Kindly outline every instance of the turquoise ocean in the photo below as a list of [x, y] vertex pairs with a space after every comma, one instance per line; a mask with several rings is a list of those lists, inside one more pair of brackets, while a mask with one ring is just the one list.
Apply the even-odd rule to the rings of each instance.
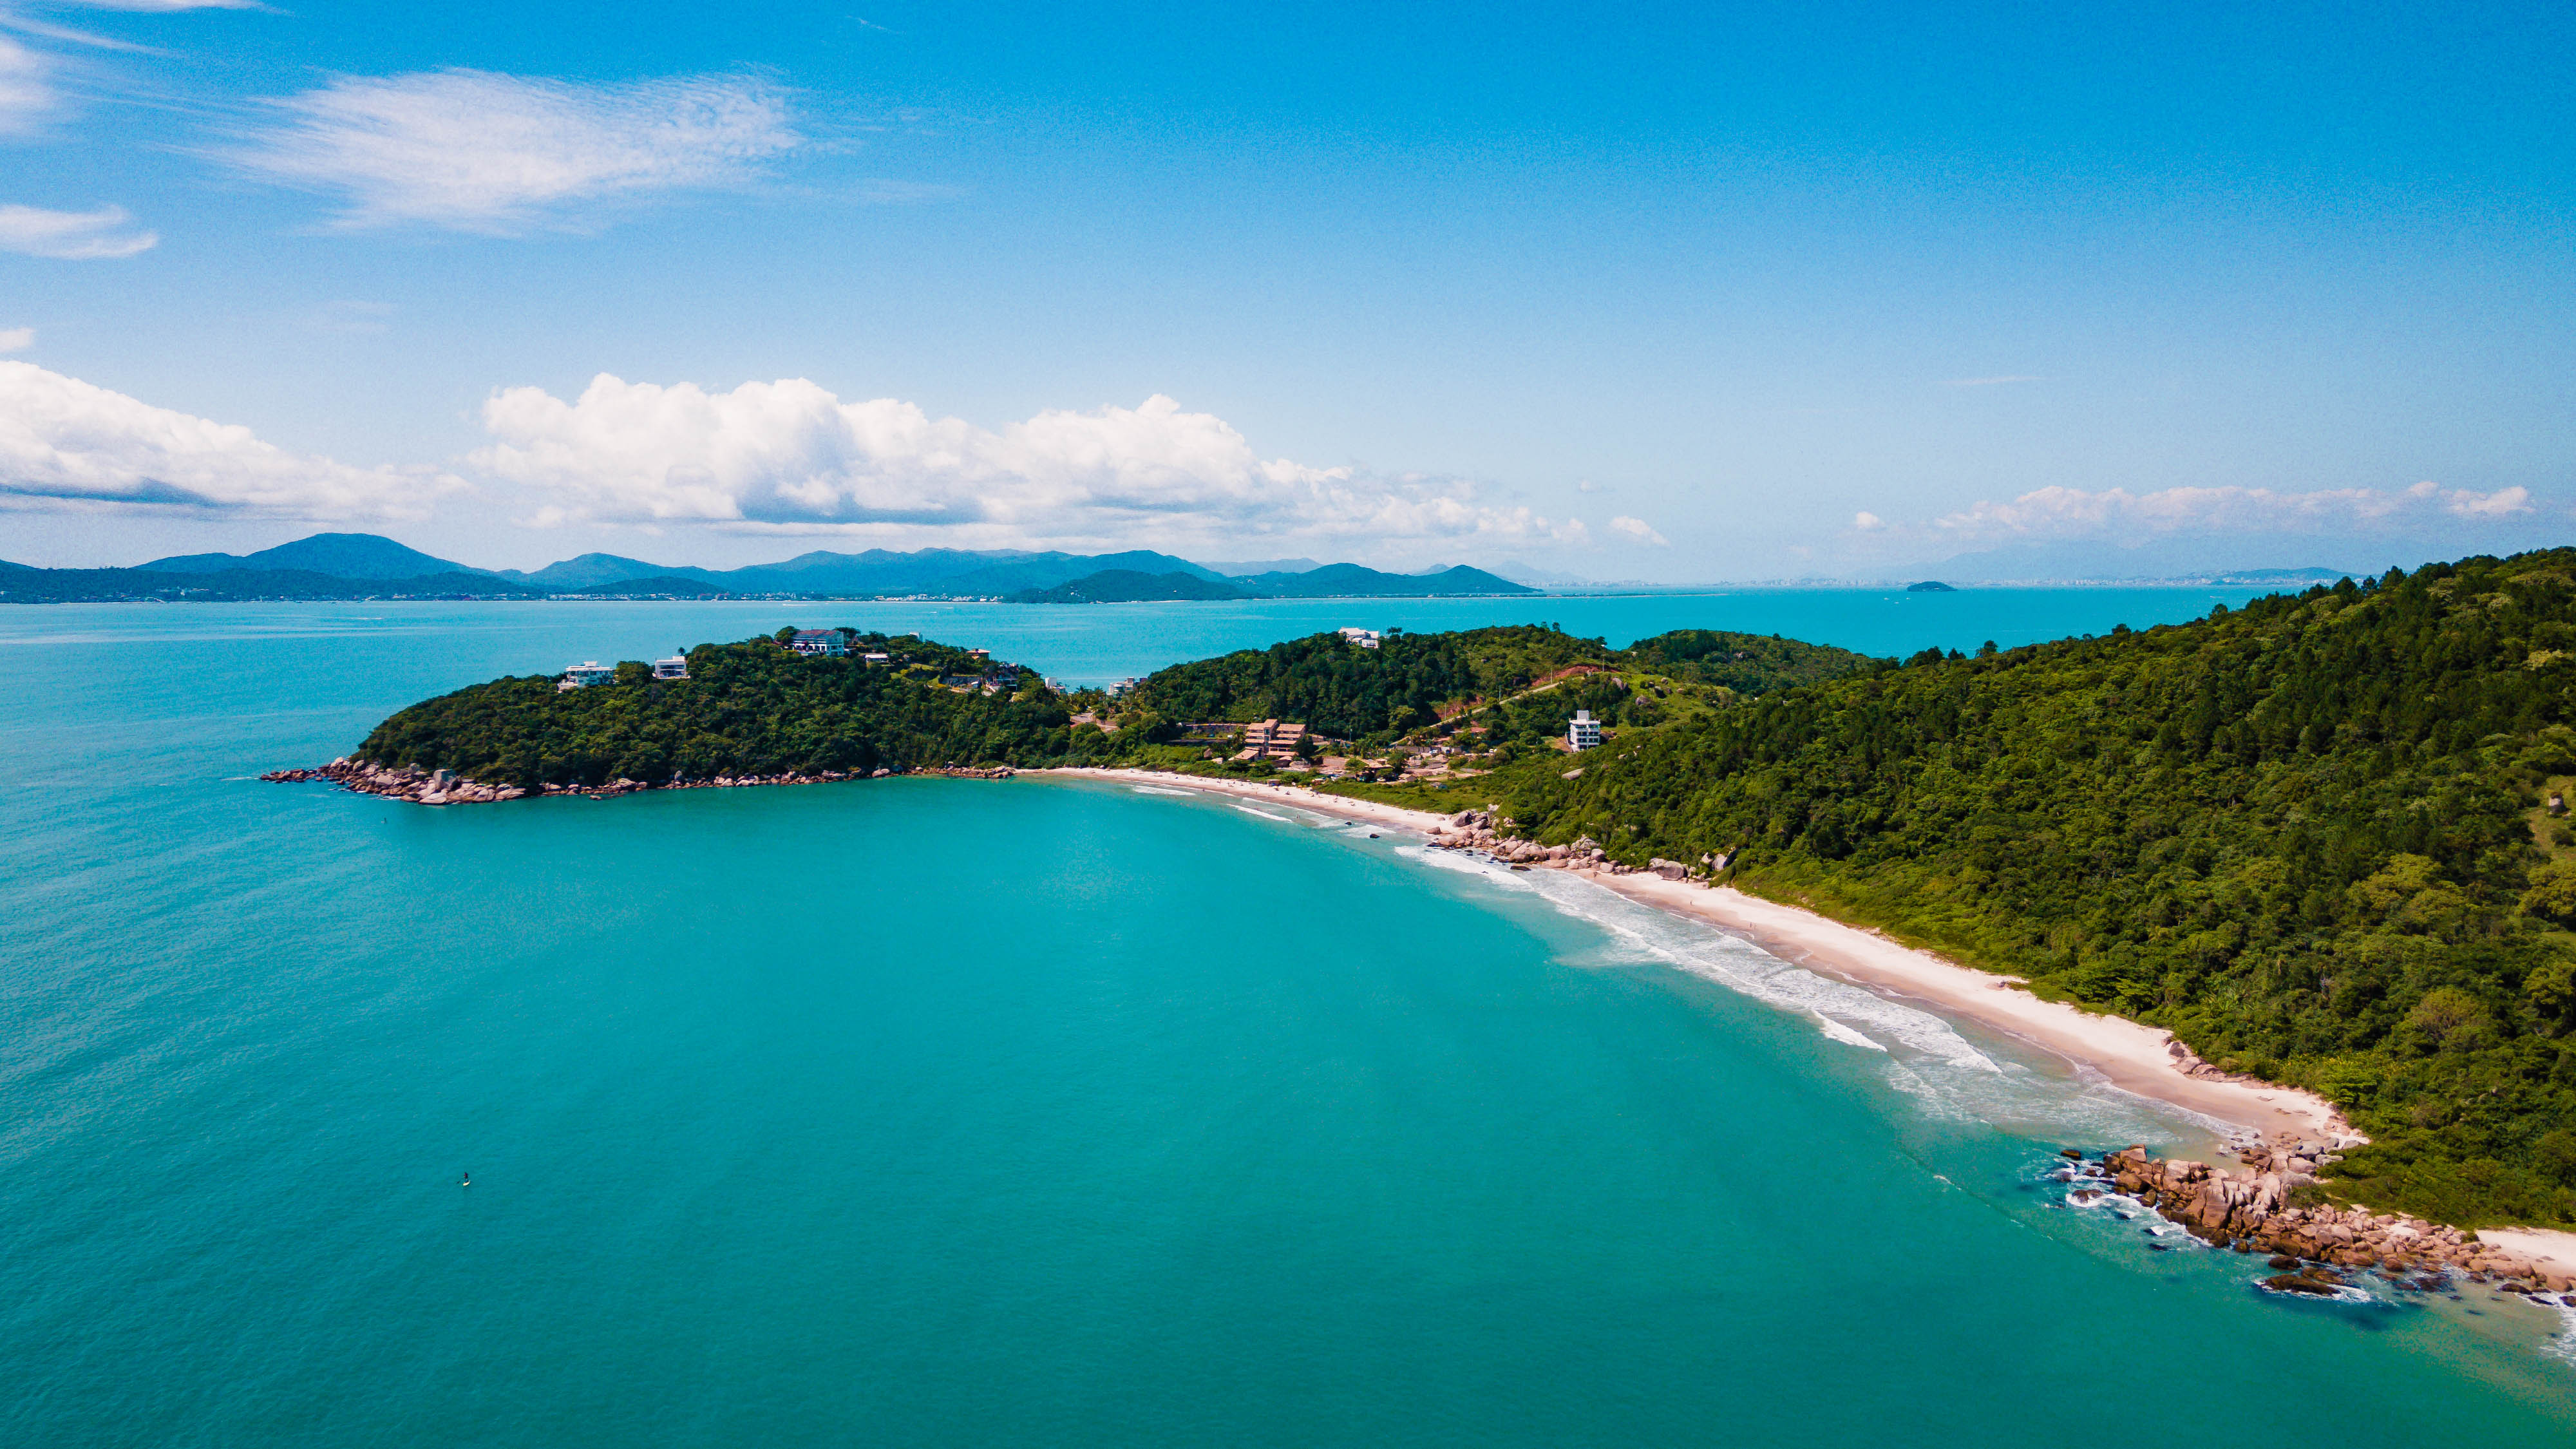
[[2040, 1445], [2249, 1434], [2362, 1447], [2576, 1443], [2576, 1366], [2555, 1316], [2475, 1289], [2456, 1302], [2286, 1303], [2254, 1288], [2261, 1264], [2066, 1201], [2056, 1148], [2206, 1144], [2208, 1127], [2113, 1092], [2056, 1063], [1559, 877], [1486, 871], [1308, 813], [1099, 781], [921, 779], [433, 809], [249, 777], [342, 754], [393, 708], [467, 683], [805, 624], [925, 631], [1083, 684], [1329, 627], [1548, 621], [1618, 642], [1682, 625], [1771, 631], [1885, 653], [2024, 641], [2190, 618], [2245, 591], [1975, 590], [1945, 596], [1813, 591], [1515, 601], [1034, 607], [915, 604], [54, 606], [0, 611], [0, 1445]]

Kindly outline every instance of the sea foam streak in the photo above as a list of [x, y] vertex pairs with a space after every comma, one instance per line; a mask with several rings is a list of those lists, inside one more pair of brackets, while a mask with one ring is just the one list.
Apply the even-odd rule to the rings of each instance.
[[1886, 1052], [1887, 1048], [1873, 1039], [1827, 1016], [1819, 1015], [1817, 1019], [1825, 1035], [1832, 1040], [1874, 1051]]
[[1462, 852], [1407, 846], [1398, 855], [1468, 877], [1514, 895], [1537, 895], [1555, 910], [1600, 928], [1606, 938], [1592, 964], [1615, 966], [1658, 964], [1678, 969], [1808, 1019], [1831, 1041], [1877, 1052], [1886, 1081], [1915, 1100], [1928, 1115], [1947, 1120], [2013, 1123], [2088, 1140], [2152, 1141], [2170, 1139], [2180, 1119], [2207, 1130], [2216, 1124], [2114, 1088], [2097, 1073], [2079, 1070], [2070, 1078], [1986, 1054], [1937, 1014], [1802, 968], [1722, 931], [1633, 902], [1583, 878], [1554, 870], [1517, 871]]

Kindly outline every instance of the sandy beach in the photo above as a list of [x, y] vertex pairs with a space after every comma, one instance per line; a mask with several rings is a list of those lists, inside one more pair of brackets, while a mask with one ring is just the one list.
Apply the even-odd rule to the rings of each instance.
[[[1639, 903], [1714, 926], [1790, 962], [2031, 1044], [2077, 1066], [2097, 1071], [2121, 1089], [2275, 1139], [2361, 1140], [2328, 1101], [2300, 1089], [2260, 1082], [2232, 1082], [2184, 1075], [2169, 1050], [2170, 1033], [2132, 1021], [2039, 999], [2009, 981], [1804, 909], [1763, 900], [1730, 888], [1688, 884], [1645, 873], [1618, 875], [1586, 868], [1573, 872]], [[1448, 817], [1281, 784], [1211, 779], [1129, 769], [1089, 769], [1033, 772], [1216, 794], [1270, 803], [1426, 835], [1448, 827]], [[2576, 1276], [2576, 1233], [2535, 1228], [2487, 1228], [2478, 1236], [2554, 1272]]]
[[1743, 936], [1783, 960], [1879, 990], [2039, 1046], [2069, 1061], [2099, 1071], [2117, 1087], [2272, 1137], [2284, 1134], [2329, 1141], [2357, 1137], [2328, 1101], [2300, 1089], [2258, 1082], [2233, 1082], [2185, 1075], [2175, 1064], [2168, 1031], [2036, 997], [2009, 979], [1956, 964], [1871, 931], [1724, 887], [1712, 888], [1637, 874], [1597, 877], [1610, 890]]
[[[1800, 908], [1777, 904], [1733, 890], [1669, 881], [1655, 875], [1576, 870], [1577, 874], [1633, 900], [1737, 935], [1788, 961], [2035, 1045], [2077, 1066], [2098, 1071], [2117, 1087], [2267, 1136], [2331, 1140], [2355, 1135], [2328, 1101], [2302, 1090], [2271, 1084], [2221, 1081], [2184, 1075], [2169, 1052], [2170, 1033], [2138, 1023], [2040, 999], [2005, 980]], [[1265, 801], [1426, 834], [1448, 822], [1440, 815], [1273, 783], [1206, 779], [1127, 768], [1041, 772], [1200, 791]]]

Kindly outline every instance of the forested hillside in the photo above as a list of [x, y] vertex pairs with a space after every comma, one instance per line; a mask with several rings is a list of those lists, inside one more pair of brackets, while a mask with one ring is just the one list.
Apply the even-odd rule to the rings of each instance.
[[[1141, 681], [1131, 703], [1171, 720], [1240, 721], [1274, 717], [1304, 722], [1335, 738], [1377, 743], [1455, 716], [1471, 701], [1503, 701], [1572, 666], [1634, 670], [1748, 694], [1850, 674], [1874, 662], [1851, 651], [1747, 634], [1684, 630], [1644, 640], [1622, 651], [1539, 624], [1435, 634], [1385, 633], [1378, 649], [1360, 649], [1337, 634], [1316, 635], [1167, 668]], [[1498, 737], [1519, 733], [1547, 737], [1563, 733], [1565, 714], [1575, 707], [1592, 707], [1606, 716], [1628, 707], [1628, 693], [1614, 686], [1573, 683], [1543, 699], [1491, 712]], [[1650, 698], [1636, 708], [1636, 724], [1660, 719]]]
[[1988, 969], [2026, 975], [2037, 990], [2169, 1027], [2207, 1059], [2327, 1093], [2378, 1141], [2342, 1165], [2350, 1192], [2452, 1218], [2576, 1218], [2576, 849], [2543, 800], [2576, 773], [2576, 550], [2477, 560], [2218, 611], [2201, 623], [1961, 657], [1937, 653], [1657, 729], [1626, 732], [1570, 780], [1543, 760], [1490, 778], [1522, 832], [1555, 843], [1590, 834], [1630, 859], [1728, 853], [1736, 885], [1893, 930]]
[[[1037, 765], [1086, 759], [1063, 705], [1037, 686], [1011, 696], [945, 687], [940, 681], [987, 667], [962, 649], [905, 636], [855, 634], [847, 657], [800, 657], [769, 638], [691, 649], [686, 680], [656, 681], [640, 661], [621, 664], [615, 683], [562, 691], [551, 676], [506, 677], [407, 707], [376, 728], [355, 754], [370, 763], [450, 769], [474, 781], [509, 785], [598, 784], [621, 777], [657, 783], [673, 778], [990, 764]], [[1080, 734], [1098, 750], [1113, 748], [1112, 739], [1086, 727]], [[872, 667], [860, 656], [869, 651], [889, 652], [889, 663]]]
[[1603, 661], [1609, 653], [1603, 645], [1538, 626], [1507, 626], [1454, 633], [1412, 634], [1389, 629], [1376, 649], [1360, 648], [1338, 634], [1320, 634], [1166, 668], [1139, 682], [1130, 702], [1170, 720], [1239, 721], [1274, 717], [1307, 723], [1326, 735], [1347, 740], [1384, 736], [1435, 722], [1443, 704], [1484, 694], [1523, 688], [1542, 675], [1574, 663]]
[[1722, 686], [1741, 694], [1761, 695], [1802, 684], [1816, 683], [1854, 673], [1875, 661], [1845, 649], [1768, 636], [1691, 628], [1642, 639], [1611, 656], [1617, 664], [1686, 682]]

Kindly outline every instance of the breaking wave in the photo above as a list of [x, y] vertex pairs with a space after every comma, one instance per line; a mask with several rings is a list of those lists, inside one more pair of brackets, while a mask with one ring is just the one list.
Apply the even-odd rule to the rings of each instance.
[[1592, 881], [1558, 871], [1517, 872], [1477, 856], [1420, 846], [1402, 846], [1396, 854], [1427, 866], [1473, 877], [1489, 888], [1521, 898], [1536, 897], [1557, 912], [1597, 928], [1602, 941], [1568, 963], [1611, 968], [1652, 964], [1679, 970], [1810, 1021], [1828, 1041], [1874, 1054], [1885, 1080], [1935, 1119], [2024, 1125], [2044, 1132], [2100, 1141], [2169, 1140], [2182, 1122], [2205, 1132], [2218, 1124], [2118, 1089], [2096, 1072], [2048, 1061], [2032, 1048], [2033, 1062], [2017, 1061], [2015, 1052], [1983, 1050], [1938, 1014], [1782, 960], [1748, 941], [1630, 900]]

